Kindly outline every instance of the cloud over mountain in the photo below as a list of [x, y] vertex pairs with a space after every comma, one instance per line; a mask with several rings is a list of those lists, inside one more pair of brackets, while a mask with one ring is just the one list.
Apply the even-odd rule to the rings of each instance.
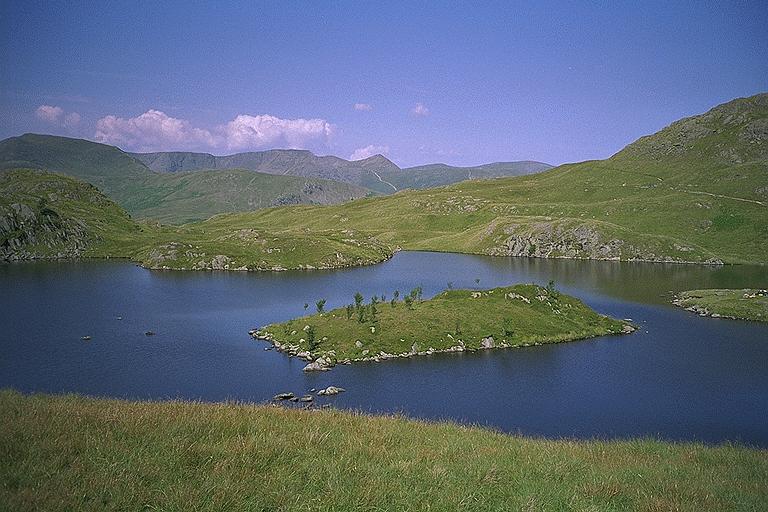
[[245, 114], [238, 115], [233, 120], [210, 129], [196, 127], [186, 120], [172, 117], [161, 111], [152, 109], [134, 118], [123, 118], [111, 115], [99, 119], [96, 124], [95, 140], [136, 151], [189, 150], [252, 150], [278, 146], [290, 148], [304, 148], [313, 144], [327, 144], [334, 131], [333, 125], [322, 119], [283, 119], [267, 114], [253, 116]]
[[48, 105], [41, 105], [36, 109], [35, 113], [38, 118], [49, 123], [57, 123], [59, 119], [63, 114], [63, 110], [61, 107]]
[[311, 142], [327, 142], [333, 134], [333, 125], [322, 119], [282, 119], [269, 115], [238, 115], [235, 119], [226, 124], [220, 129], [226, 148], [230, 150], [241, 150], [279, 146], [291, 148], [302, 148]]
[[389, 152], [389, 146], [383, 145], [369, 145], [364, 147], [356, 149], [350, 156], [349, 159], [353, 161], [368, 158], [377, 154], [385, 154]]

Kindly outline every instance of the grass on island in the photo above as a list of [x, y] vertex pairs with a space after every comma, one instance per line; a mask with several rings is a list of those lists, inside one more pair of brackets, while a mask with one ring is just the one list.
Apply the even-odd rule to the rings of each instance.
[[768, 322], [768, 291], [756, 289], [735, 290], [731, 289], [706, 289], [679, 292], [673, 302], [677, 305], [703, 315], [739, 319]]
[[756, 511], [768, 504], [768, 452], [744, 447], [669, 443], [651, 440], [617, 441], [542, 440], [504, 435], [480, 428], [410, 420], [402, 417], [376, 417], [332, 410], [307, 411], [270, 406], [173, 402], [133, 402], [65, 396], [24, 395], [3, 390], [0, 403], [0, 510], [251, 510], [255, 511], [366, 510], [477, 510]]
[[403, 297], [373, 297], [366, 304], [359, 293], [346, 307], [264, 327], [256, 333], [297, 352], [308, 351], [317, 357], [333, 352], [336, 360], [355, 359], [378, 356], [381, 352], [388, 354], [415, 353], [459, 347], [471, 350], [481, 348], [482, 339], [492, 337], [493, 346], [510, 347], [575, 340], [601, 335], [621, 333], [629, 324], [597, 313], [577, 299], [558, 292], [552, 282], [547, 288], [534, 285], [518, 285], [481, 291], [465, 290], [449, 290], [422, 302], [418, 288]]

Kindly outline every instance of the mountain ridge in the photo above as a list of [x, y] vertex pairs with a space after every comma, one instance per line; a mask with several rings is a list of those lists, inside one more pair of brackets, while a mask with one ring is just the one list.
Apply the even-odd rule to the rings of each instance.
[[227, 169], [238, 168], [274, 174], [320, 177], [362, 186], [383, 194], [408, 188], [430, 188], [449, 184], [466, 179], [487, 179], [534, 173], [553, 168], [548, 164], [529, 160], [525, 161], [495, 162], [475, 166], [461, 167], [438, 163], [405, 168], [401, 168], [379, 153], [361, 160], [346, 160], [332, 155], [318, 156], [306, 150], [271, 149], [263, 151], [238, 153], [228, 155], [216, 156], [209, 153], [179, 152], [127, 153], [155, 171], [163, 173], [207, 169]]

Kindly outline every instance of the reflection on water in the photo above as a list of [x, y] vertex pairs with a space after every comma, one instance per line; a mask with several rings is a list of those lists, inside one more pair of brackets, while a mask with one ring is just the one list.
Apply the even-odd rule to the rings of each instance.
[[[768, 426], [763, 416], [768, 407], [768, 325], [701, 318], [668, 305], [669, 292], [693, 288], [768, 287], [768, 268], [745, 266], [727, 267], [486, 257], [451, 254], [406, 252], [381, 265], [336, 271], [268, 273], [223, 273], [151, 272], [122, 261], [0, 264], [0, 386], [28, 391], [71, 392], [118, 397], [264, 401], [280, 391], [300, 392], [330, 384], [346, 387], [348, 392], [330, 400], [340, 407], [487, 424], [506, 431], [553, 437], [614, 437], [647, 436], [715, 442], [731, 439], [768, 447]], [[304, 315], [303, 305], [324, 297], [332, 308], [349, 303], [357, 290], [367, 296], [422, 286], [426, 297], [436, 294], [452, 282], [454, 287], [492, 287], [518, 282], [546, 283], [550, 280], [603, 313], [640, 322], [641, 331], [631, 336], [601, 338], [568, 344], [469, 354], [453, 354], [340, 367], [323, 374], [303, 374], [301, 361], [285, 357], [248, 338], [247, 331], [256, 326]]]

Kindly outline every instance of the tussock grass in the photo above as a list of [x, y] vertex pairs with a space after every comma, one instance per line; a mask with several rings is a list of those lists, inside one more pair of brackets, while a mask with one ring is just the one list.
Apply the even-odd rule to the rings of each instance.
[[256, 405], [171, 402], [132, 402], [67, 396], [23, 395], [10, 391], [0, 392], [0, 508], [11, 510], [465, 510], [586, 510], [679, 511], [763, 510], [768, 500], [768, 452], [742, 447], [666, 443], [652, 440], [606, 441], [539, 440], [505, 435], [480, 428], [410, 420], [402, 417], [378, 417], [331, 410], [308, 411]]

